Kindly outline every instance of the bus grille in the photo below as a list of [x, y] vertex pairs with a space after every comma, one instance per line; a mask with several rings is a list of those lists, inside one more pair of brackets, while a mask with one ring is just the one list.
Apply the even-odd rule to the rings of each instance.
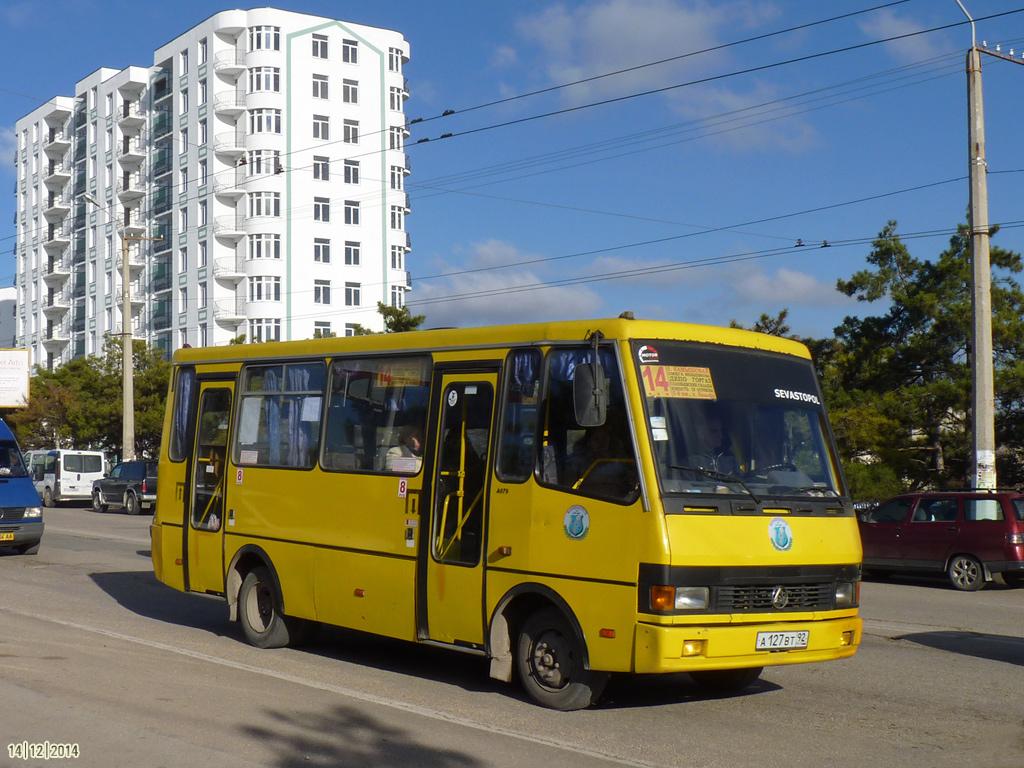
[[[717, 590], [716, 607], [718, 611], [739, 613], [746, 612], [800, 611], [831, 610], [835, 586], [831, 583], [815, 584], [749, 585], [720, 586]], [[778, 609], [773, 602], [777, 586], [781, 586], [785, 591], [786, 601], [784, 607]]]
[[0, 507], [0, 520], [5, 521], [22, 520], [24, 515], [24, 507]]

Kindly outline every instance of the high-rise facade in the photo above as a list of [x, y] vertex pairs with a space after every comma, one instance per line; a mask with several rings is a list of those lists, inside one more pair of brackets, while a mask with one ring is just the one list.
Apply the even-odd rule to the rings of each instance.
[[404, 224], [410, 209], [404, 187], [410, 164], [405, 153], [408, 44], [398, 32], [269, 8], [220, 12], [155, 51], [153, 66], [98, 70], [77, 83], [74, 97], [58, 96], [17, 122], [16, 176], [17, 340], [43, 368], [102, 351], [105, 338], [122, 334], [122, 272], [127, 254], [131, 334], [169, 352], [179, 347], [223, 344], [244, 334], [248, 342], [350, 334], [355, 324], [381, 328], [376, 302], [402, 307], [410, 284], [405, 261], [411, 245]]

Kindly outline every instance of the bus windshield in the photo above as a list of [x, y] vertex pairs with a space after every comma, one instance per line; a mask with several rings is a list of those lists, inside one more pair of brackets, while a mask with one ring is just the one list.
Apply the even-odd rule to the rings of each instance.
[[0, 440], [0, 477], [23, 477], [27, 476], [27, 472], [17, 445], [13, 440]]
[[745, 494], [756, 498], [788, 496], [837, 497], [841, 492], [821, 398], [810, 361], [761, 351], [674, 342], [634, 342], [634, 351], [645, 397], [646, 418], [663, 494]]

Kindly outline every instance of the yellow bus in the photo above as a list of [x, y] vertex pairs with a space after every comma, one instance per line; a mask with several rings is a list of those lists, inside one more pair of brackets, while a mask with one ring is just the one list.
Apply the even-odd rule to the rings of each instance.
[[538, 704], [564, 710], [587, 707], [599, 696], [610, 673], [689, 673], [698, 683], [724, 691], [752, 684], [764, 667], [851, 657], [860, 641], [859, 596], [861, 548], [857, 525], [808, 351], [795, 341], [739, 330], [633, 319], [628, 315], [615, 319], [462, 329], [180, 350], [176, 352], [161, 449], [158, 496], [152, 531], [152, 558], [157, 579], [179, 590], [222, 595], [249, 642], [262, 648], [299, 643], [319, 622], [486, 656], [493, 678], [519, 681]]

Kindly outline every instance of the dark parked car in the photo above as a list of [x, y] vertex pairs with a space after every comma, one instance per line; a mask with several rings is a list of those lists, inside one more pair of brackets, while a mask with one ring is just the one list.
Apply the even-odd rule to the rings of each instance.
[[1009, 586], [1024, 586], [1024, 494], [1014, 491], [966, 491], [944, 492], [937, 491], [899, 496], [884, 502], [862, 516], [860, 522], [865, 569], [876, 572], [903, 571], [944, 571], [957, 589], [971, 591], [979, 589], [998, 572]]
[[145, 508], [152, 509], [155, 504], [156, 497], [158, 461], [133, 460], [117, 464], [106, 477], [93, 481], [92, 504], [94, 511], [105, 512], [109, 507], [124, 508], [128, 514], [135, 515]]

